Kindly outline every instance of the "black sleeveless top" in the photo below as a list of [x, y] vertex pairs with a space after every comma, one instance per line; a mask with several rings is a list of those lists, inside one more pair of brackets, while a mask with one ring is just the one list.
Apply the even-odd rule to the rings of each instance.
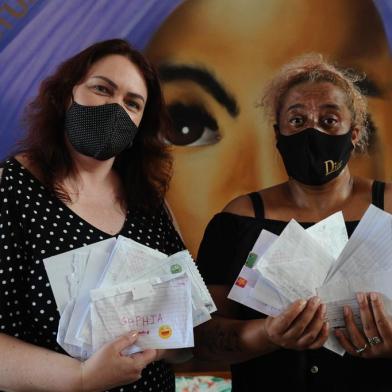
[[[298, 351], [281, 349], [272, 353], [261, 356], [248, 361], [232, 365], [232, 384], [233, 392], [244, 392], [261, 390], [271, 383], [274, 391], [315, 391], [319, 392], [352, 391], [392, 391], [392, 378], [390, 374], [392, 367], [392, 360], [382, 359], [367, 360], [351, 356], [347, 354], [342, 357], [326, 349], [322, 348], [317, 350]], [[261, 197], [258, 193], [250, 194], [255, 212], [255, 217], [241, 216], [225, 212], [215, 215], [207, 227], [199, 251], [197, 260], [199, 270], [207, 284], [218, 284], [232, 286], [262, 229], [265, 229], [278, 235], [282, 232], [288, 222], [268, 219], [264, 219], [264, 209]], [[384, 204], [384, 183], [374, 181], [372, 189], [372, 203], [383, 210]], [[258, 312], [245, 306], [239, 304], [239, 318], [244, 320], [266, 317]], [[359, 221], [346, 221], [347, 234], [351, 236]], [[315, 223], [305, 222], [300, 223], [305, 229]]]
[[[374, 181], [372, 185], [372, 204], [381, 209], [384, 210], [384, 197], [385, 183], [378, 181]], [[260, 219], [264, 219], [264, 205], [261, 196], [258, 192], [254, 192], [249, 194], [254, 209], [255, 217]]]

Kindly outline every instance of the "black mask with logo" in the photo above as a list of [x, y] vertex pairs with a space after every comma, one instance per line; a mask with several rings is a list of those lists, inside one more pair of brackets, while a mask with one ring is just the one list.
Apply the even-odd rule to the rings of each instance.
[[321, 132], [314, 128], [308, 128], [300, 132], [289, 136], [279, 134], [277, 141], [277, 147], [283, 159], [286, 170], [289, 176], [302, 183], [310, 185], [321, 185], [326, 183], [339, 175], [346, 165], [349, 160], [352, 151], [354, 147], [352, 141], [352, 134], [351, 130], [342, 135], [331, 135]]
[[73, 147], [81, 154], [103, 161], [112, 158], [131, 146], [138, 129], [124, 109], [117, 103], [106, 104], [97, 106], [86, 106], [73, 102], [65, 116], [65, 129], [68, 139]]

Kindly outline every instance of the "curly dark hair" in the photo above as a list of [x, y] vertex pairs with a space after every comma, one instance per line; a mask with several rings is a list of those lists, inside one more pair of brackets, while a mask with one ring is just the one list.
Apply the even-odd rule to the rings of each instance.
[[128, 207], [140, 207], [148, 210], [158, 207], [162, 202], [170, 181], [172, 165], [172, 160], [165, 144], [159, 135], [165, 134], [170, 124], [163, 97], [157, 73], [150, 63], [126, 41], [121, 39], [112, 39], [96, 43], [62, 63], [55, 72], [41, 83], [38, 95], [28, 106], [25, 113], [24, 121], [27, 125], [27, 134], [19, 144], [19, 151], [27, 154], [41, 172], [43, 184], [62, 200], [70, 201], [70, 197], [61, 185], [61, 181], [67, 176], [76, 174], [74, 165], [67, 147], [64, 128], [65, 113], [72, 98], [72, 88], [83, 80], [94, 63], [103, 58], [110, 55], [121, 55], [129, 59], [139, 69], [143, 76], [147, 86], [148, 97], [138, 132], [133, 142], [132, 148], [124, 151], [115, 158], [114, 169], [118, 172], [124, 187], [126, 202]]

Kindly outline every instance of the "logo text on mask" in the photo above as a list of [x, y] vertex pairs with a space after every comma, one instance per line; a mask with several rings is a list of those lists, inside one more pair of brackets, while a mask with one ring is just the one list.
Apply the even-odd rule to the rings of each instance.
[[326, 183], [339, 175], [346, 165], [350, 157], [354, 147], [352, 141], [352, 133], [349, 129], [347, 133], [339, 135], [331, 135], [320, 131], [314, 128], [307, 128], [302, 131], [292, 135], [285, 135], [279, 134], [277, 140], [277, 147], [282, 157], [288, 175], [299, 182], [309, 185], [321, 185]]
[[343, 165], [343, 161], [335, 162], [332, 160], [328, 160], [324, 162], [325, 168], [325, 174], [326, 176], [330, 174], [339, 170]]

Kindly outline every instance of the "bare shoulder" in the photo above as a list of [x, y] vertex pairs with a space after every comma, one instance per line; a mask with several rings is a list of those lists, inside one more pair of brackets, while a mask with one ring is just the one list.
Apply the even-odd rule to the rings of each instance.
[[388, 182], [387, 182], [385, 186], [384, 197], [384, 208], [386, 212], [392, 213], [392, 183]]
[[242, 195], [238, 197], [229, 202], [223, 210], [223, 212], [227, 212], [232, 213], [238, 215], [254, 217], [254, 215], [253, 206], [250, 198], [249, 195]]
[[[374, 181], [375, 180], [365, 178], [357, 177], [356, 178], [356, 186], [358, 190], [360, 195], [364, 195], [367, 197], [371, 200], [372, 194], [372, 188]], [[388, 182], [385, 183], [384, 198], [384, 210], [387, 212], [392, 213], [392, 183]]]
[[278, 196], [284, 193], [287, 186], [287, 182], [283, 182], [285, 183], [280, 183], [270, 187], [264, 189], [259, 192], [263, 199], [264, 200], [270, 199], [274, 199]]
[[[244, 216], [255, 217], [254, 209], [252, 201], [248, 193], [238, 197], [230, 202], [223, 210], [223, 212], [229, 212], [235, 214]], [[267, 188], [266, 188], [257, 192], [260, 195], [263, 205], [272, 206], [276, 203], [281, 200], [285, 183], [277, 185]]]

